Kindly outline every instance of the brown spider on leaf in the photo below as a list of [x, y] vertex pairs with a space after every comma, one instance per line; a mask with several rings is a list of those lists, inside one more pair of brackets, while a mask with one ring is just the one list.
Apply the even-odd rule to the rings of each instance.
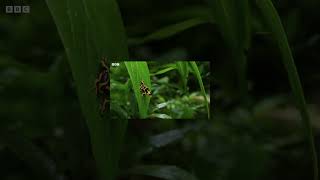
[[107, 61], [106, 58], [102, 58], [102, 59], [100, 62], [100, 68], [99, 72], [95, 81], [95, 90], [97, 97], [103, 98], [102, 99], [100, 105], [100, 112], [102, 113], [106, 110], [107, 102], [109, 102], [108, 98], [109, 96], [110, 87], [109, 84], [110, 80], [109, 73], [109, 69], [107, 65]]

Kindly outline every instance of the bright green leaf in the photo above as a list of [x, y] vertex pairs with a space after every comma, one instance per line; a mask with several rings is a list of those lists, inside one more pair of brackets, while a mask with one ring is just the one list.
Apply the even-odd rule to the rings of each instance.
[[140, 118], [146, 118], [148, 114], [149, 103], [150, 101], [150, 96], [142, 95], [140, 91], [140, 84], [143, 80], [145, 84], [150, 90], [151, 86], [150, 75], [148, 66], [146, 62], [138, 61], [126, 61], [125, 64], [129, 74], [135, 95], [138, 105]]
[[185, 61], [177, 61], [176, 64], [177, 69], [181, 77], [183, 83], [183, 87], [186, 92], [187, 89], [187, 82], [189, 71], [188, 66], [189, 68], [189, 62]]
[[207, 99], [207, 97], [204, 87], [201, 75], [197, 65], [196, 62], [192, 61], [191, 60], [190, 65], [191, 67], [193, 72], [195, 75], [198, 81], [199, 85], [201, 89], [201, 92], [203, 96], [206, 103], [206, 107], [208, 115], [208, 119], [210, 118], [210, 114], [209, 103]]

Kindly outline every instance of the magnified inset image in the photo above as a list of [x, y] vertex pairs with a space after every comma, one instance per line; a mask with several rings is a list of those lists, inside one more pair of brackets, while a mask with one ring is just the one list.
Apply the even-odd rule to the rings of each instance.
[[110, 68], [110, 105], [112, 116], [121, 118], [132, 119], [208, 119], [210, 116], [210, 61], [173, 61], [165, 63], [156, 61], [126, 61], [124, 62], [112, 62]]

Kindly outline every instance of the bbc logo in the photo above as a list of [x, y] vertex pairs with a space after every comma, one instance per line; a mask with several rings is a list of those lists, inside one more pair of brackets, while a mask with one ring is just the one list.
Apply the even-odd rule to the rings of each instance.
[[30, 6], [6, 6], [6, 13], [30, 13]]

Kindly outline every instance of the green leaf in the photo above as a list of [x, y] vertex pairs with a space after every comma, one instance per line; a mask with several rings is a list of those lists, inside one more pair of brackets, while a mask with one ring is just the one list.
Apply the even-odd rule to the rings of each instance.
[[48, 6], [58, 29], [59, 34], [61, 38], [66, 51], [69, 63], [71, 67], [73, 77], [77, 88], [77, 92], [81, 106], [82, 112], [87, 122], [91, 139], [92, 149], [101, 178], [110, 180], [114, 179], [117, 173], [119, 150], [126, 127], [127, 120], [120, 120], [108, 119], [106, 113], [101, 116], [99, 110], [101, 100], [97, 98], [93, 89], [95, 79], [98, 73], [99, 63], [102, 57], [106, 57], [109, 60], [114, 58], [121, 59], [128, 59], [128, 53], [125, 32], [119, 10], [115, 0], [102, 1], [98, 0], [46, 0]]
[[174, 119], [172, 117], [166, 114], [161, 113], [163, 114], [154, 113], [150, 115], [150, 118], [167, 119]]
[[56, 166], [53, 160], [48, 157], [42, 150], [33, 144], [31, 140], [23, 136], [23, 134], [15, 132], [8, 132], [4, 129], [5, 132], [2, 131], [1, 134], [0, 139], [9, 150], [15, 153], [20, 160], [24, 161], [25, 164], [34, 172], [37, 177], [37, 178], [42, 179], [54, 180], [58, 178], [57, 174], [58, 176]]
[[14, 68], [12, 67], [26, 71], [36, 71], [36, 69], [32, 67], [17, 61], [11, 57], [5, 56], [0, 56], [0, 69], [9, 68], [7, 67]]
[[166, 68], [165, 68], [158, 71], [154, 73], [153, 73], [149, 75], [155, 76], [153, 75], [158, 75], [163, 74], [169, 71], [176, 69], [176, 66], [171, 66]]
[[183, 87], [186, 92], [187, 89], [187, 82], [189, 71], [188, 66], [189, 68], [189, 62], [185, 61], [177, 61], [176, 64], [177, 69], [180, 75], [183, 82]]
[[142, 38], [136, 38], [130, 39], [130, 45], [137, 45], [145, 43], [156, 40], [161, 40], [175, 35], [190, 28], [194, 27], [201, 24], [207, 23], [210, 21], [205, 19], [199, 18], [194, 18], [192, 19], [186, 20], [182, 22], [178, 23], [165, 27], [150, 34]]
[[208, 119], [210, 119], [210, 115], [209, 102], [208, 102], [206, 93], [204, 87], [201, 75], [197, 65], [196, 62], [192, 61], [190, 62], [189, 62], [193, 72], [195, 75], [198, 81], [199, 85], [201, 89], [201, 92], [203, 96], [206, 103], [206, 107], [208, 115]]
[[[236, 98], [241, 98], [242, 102], [246, 102], [247, 98], [248, 90], [247, 88], [248, 84], [246, 76], [246, 70], [247, 62], [245, 53], [249, 46], [251, 36], [250, 32], [251, 26], [250, 28], [249, 8], [249, 4], [248, 0], [237, 1], [231, 0], [206, 0], [210, 6], [214, 17], [221, 34], [225, 42], [227, 47], [230, 51], [230, 57], [233, 61], [232, 67], [236, 73], [233, 78], [237, 79], [237, 87], [238, 97]], [[225, 74], [225, 76], [230, 76], [230, 74]]]
[[170, 12], [166, 12], [159, 14], [159, 16], [158, 18], [162, 20], [164, 22], [176, 22], [189, 19], [198, 18], [206, 19], [211, 22], [213, 22], [213, 18], [209, 8], [203, 5], [193, 5], [189, 6], [185, 6], [180, 8], [181, 9], [176, 8], [174, 11]]
[[148, 66], [146, 62], [138, 61], [126, 61], [125, 64], [129, 74], [135, 95], [138, 105], [140, 118], [146, 118], [148, 114], [149, 103], [150, 101], [150, 96], [143, 96], [140, 91], [140, 84], [143, 80], [145, 84], [150, 90], [151, 86], [150, 75]]
[[280, 49], [282, 57], [283, 63], [287, 72], [292, 91], [295, 99], [297, 107], [299, 108], [303, 123], [305, 127], [305, 131], [307, 136], [313, 163], [314, 180], [318, 180], [318, 164], [317, 155], [314, 142], [312, 126], [309, 113], [308, 112], [305, 100], [303, 91], [298, 73], [295, 65], [291, 50], [283, 27], [279, 16], [271, 1], [269, 0], [256, 0], [256, 2], [261, 11], [262, 15], [266, 22], [272, 33], [273, 38], [276, 40], [277, 44]]
[[172, 130], [159, 134], [152, 136], [151, 136], [149, 140], [151, 145], [158, 148], [161, 147], [165, 146], [169, 144], [177, 141], [183, 138], [184, 138], [185, 134], [194, 128], [187, 127], [186, 128], [176, 129]]
[[186, 171], [176, 166], [166, 165], [142, 165], [133, 168], [129, 170], [129, 174], [134, 174], [141, 175], [150, 176], [163, 179], [170, 180], [197, 180], [197, 178], [193, 175]]

